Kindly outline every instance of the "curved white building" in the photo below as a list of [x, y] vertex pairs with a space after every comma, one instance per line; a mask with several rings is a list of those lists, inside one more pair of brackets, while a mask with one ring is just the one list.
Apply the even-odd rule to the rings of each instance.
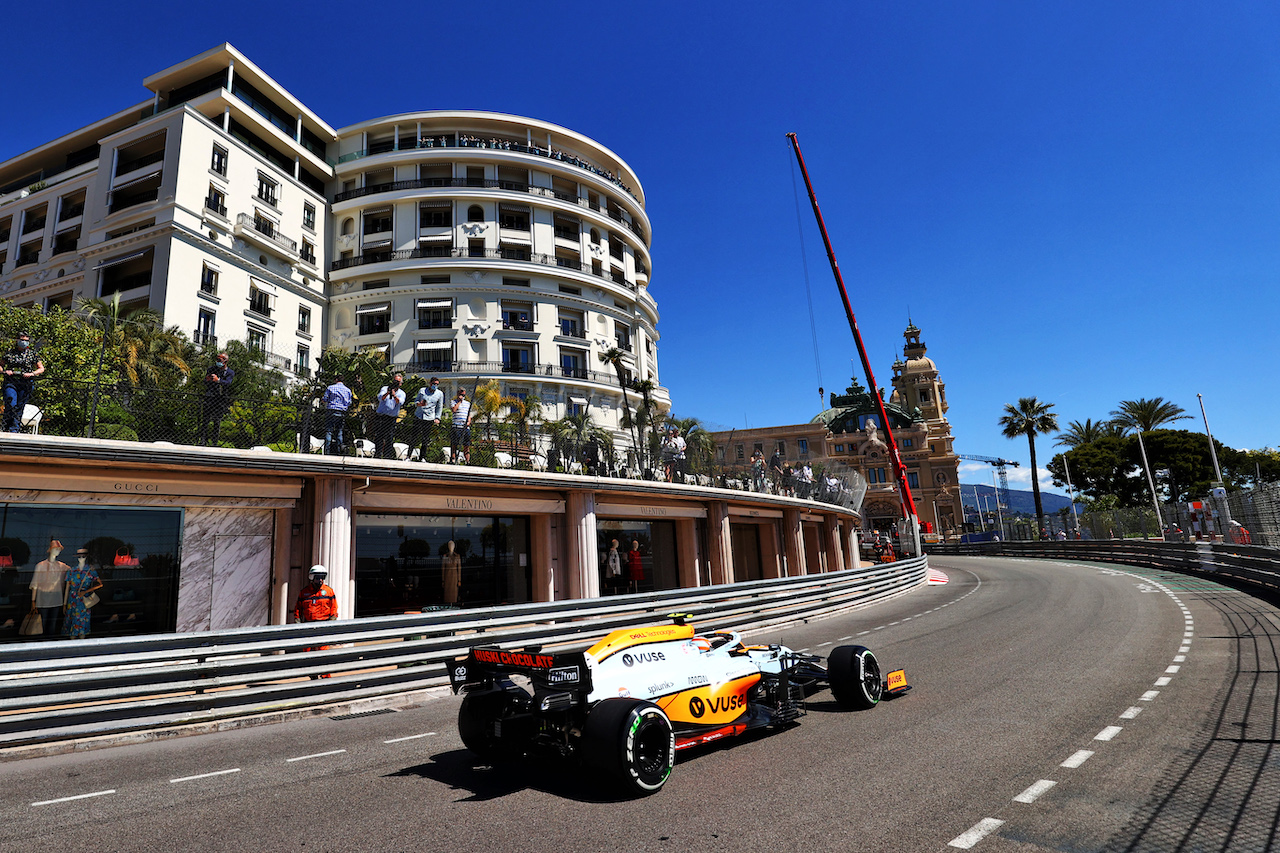
[[[614, 369], [598, 356], [615, 346], [623, 351], [627, 379], [657, 383], [658, 308], [649, 293], [651, 231], [639, 178], [619, 156], [591, 139], [550, 123], [502, 114], [468, 111], [436, 111], [391, 116], [340, 129], [332, 193], [328, 328], [330, 345], [381, 349], [391, 363], [422, 375], [438, 375], [446, 386], [498, 378], [506, 395], [540, 397], [546, 420], [587, 410], [597, 425], [613, 431], [621, 446], [631, 443], [620, 423], [622, 395]], [[651, 395], [658, 410], [670, 409], [669, 394], [659, 386]]]

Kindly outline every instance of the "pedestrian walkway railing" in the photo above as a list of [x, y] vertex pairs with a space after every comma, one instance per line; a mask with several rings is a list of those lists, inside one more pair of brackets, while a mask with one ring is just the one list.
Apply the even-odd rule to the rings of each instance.
[[364, 699], [381, 700], [447, 684], [447, 665], [476, 643], [581, 650], [611, 630], [666, 621], [672, 612], [691, 613], [694, 623], [710, 629], [745, 629], [784, 625], [878, 602], [910, 590], [926, 581], [927, 561], [924, 557], [820, 575], [757, 581], [635, 595], [197, 633], [16, 644], [0, 648], [0, 757], [4, 748], [144, 730], [163, 729], [236, 717], [266, 715]]
[[1091, 541], [1040, 541], [926, 545], [927, 555], [996, 556], [1097, 561], [1164, 569], [1177, 572], [1214, 577], [1240, 585], [1254, 592], [1267, 595], [1280, 593], [1280, 552], [1273, 548], [1204, 542], [1178, 543], [1149, 540], [1095, 540]]

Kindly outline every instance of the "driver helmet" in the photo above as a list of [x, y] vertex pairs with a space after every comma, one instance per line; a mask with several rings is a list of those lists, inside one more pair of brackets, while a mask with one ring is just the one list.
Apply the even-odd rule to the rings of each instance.
[[308, 573], [309, 580], [322, 583], [326, 580], [328, 572], [324, 565], [317, 564], [312, 566]]

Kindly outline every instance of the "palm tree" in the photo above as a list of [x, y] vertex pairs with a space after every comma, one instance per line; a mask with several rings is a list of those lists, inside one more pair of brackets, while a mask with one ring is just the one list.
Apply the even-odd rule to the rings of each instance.
[[[618, 379], [624, 402], [624, 426], [626, 420], [630, 419], [633, 443], [638, 457], [641, 452], [641, 448], [634, 420], [630, 415], [631, 410], [627, 393], [627, 387], [624, 374], [623, 356], [624, 352], [621, 348], [614, 346], [605, 351], [598, 354], [599, 361], [612, 365]], [[642, 460], [638, 458], [639, 464], [643, 464]]]
[[666, 423], [677, 428], [686, 441], [686, 456], [689, 470], [700, 473], [709, 472], [714, 454], [715, 441], [698, 418], [677, 418], [668, 416]]
[[163, 314], [150, 308], [135, 308], [122, 313], [118, 291], [110, 301], [98, 298], [78, 300], [76, 307], [89, 325], [102, 333], [100, 369], [108, 351], [111, 355], [114, 372], [132, 385], [157, 384], [165, 377], [179, 379], [191, 373], [187, 358], [190, 348], [183, 333], [175, 326], [163, 328]]
[[491, 440], [493, 417], [504, 407], [506, 398], [502, 395], [500, 382], [496, 379], [492, 379], [477, 387], [473, 396], [471, 415], [473, 421], [480, 417], [484, 417], [486, 425], [486, 440]]
[[1104, 437], [1119, 437], [1123, 432], [1123, 428], [1113, 421], [1095, 421], [1087, 418], [1083, 423], [1079, 421], [1070, 422], [1067, 429], [1056, 439], [1056, 445], [1074, 449], [1084, 446]]
[[1029, 444], [1032, 482], [1038, 529], [1044, 530], [1044, 516], [1038, 479], [1035, 440], [1036, 435], [1053, 433], [1058, 430], [1057, 415], [1050, 411], [1055, 404], [1049, 403], [1042, 403], [1035, 397], [1019, 398], [1017, 405], [1005, 404], [1005, 413], [999, 420], [1003, 436], [1012, 439], [1025, 434]]
[[546, 428], [553, 446], [562, 458], [567, 460], [578, 459], [581, 446], [594, 439], [604, 448], [611, 449], [612, 439], [608, 432], [596, 425], [588, 412], [583, 412], [548, 422]]
[[1148, 432], [1163, 425], [1190, 418], [1181, 407], [1160, 397], [1148, 399], [1144, 398], [1122, 401], [1118, 409], [1111, 412], [1113, 422], [1126, 431], [1136, 431]]
[[530, 424], [538, 422], [542, 419], [542, 404], [540, 398], [535, 395], [529, 395], [523, 398], [514, 396], [502, 397], [500, 403], [509, 410], [504, 420], [516, 427], [516, 439], [522, 441], [527, 439]]

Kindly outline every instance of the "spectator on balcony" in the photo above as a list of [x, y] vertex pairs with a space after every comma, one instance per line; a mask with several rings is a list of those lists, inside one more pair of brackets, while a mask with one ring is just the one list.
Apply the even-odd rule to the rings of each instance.
[[784, 473], [783, 468], [784, 461], [780, 452], [776, 448], [770, 459], [768, 466], [768, 475], [773, 484], [774, 494], [782, 494], [783, 478]]
[[394, 459], [394, 429], [406, 399], [403, 387], [403, 375], [395, 372], [390, 383], [379, 390], [376, 401], [374, 417], [374, 439], [378, 458], [387, 459]]
[[414, 414], [416, 424], [414, 443], [420, 446], [420, 461], [436, 461], [428, 459], [428, 449], [430, 444], [440, 438], [440, 430], [444, 404], [444, 393], [439, 388], [439, 379], [432, 376], [428, 385], [419, 390], [415, 401]]
[[467, 398], [466, 388], [460, 388], [451, 406], [451, 410], [453, 415], [450, 436], [451, 458], [456, 464], [459, 458], [458, 452], [461, 446], [464, 456], [463, 462], [469, 465], [469, 459], [471, 440], [470, 419], [471, 402]]
[[222, 352], [217, 355], [213, 364], [206, 372], [202, 397], [202, 413], [200, 433], [200, 445], [206, 446], [211, 443], [216, 446], [219, 442], [221, 422], [228, 412], [232, 403], [231, 386], [236, 372], [229, 365], [228, 353]]
[[14, 345], [3, 357], [3, 372], [4, 430], [13, 433], [20, 432], [23, 412], [35, 386], [35, 379], [45, 371], [43, 363], [31, 347], [31, 339], [29, 333], [23, 332], [18, 335]]
[[344, 427], [346, 415], [354, 400], [353, 392], [344, 382], [339, 376], [325, 391], [321, 399], [321, 406], [326, 412], [325, 454], [343, 455], [345, 451], [344, 438]]

